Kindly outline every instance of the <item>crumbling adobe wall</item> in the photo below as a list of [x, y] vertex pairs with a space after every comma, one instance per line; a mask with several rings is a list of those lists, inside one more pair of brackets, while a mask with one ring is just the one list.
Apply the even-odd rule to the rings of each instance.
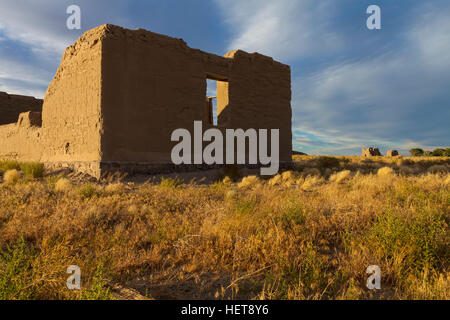
[[378, 148], [369, 147], [369, 148], [364, 149], [363, 147], [362, 150], [362, 156], [364, 157], [381, 156], [381, 154]]
[[100, 146], [101, 118], [100, 106], [101, 96], [101, 50], [100, 39], [103, 33], [101, 29], [97, 28], [87, 32], [74, 44], [66, 49], [59, 67], [53, 80], [48, 87], [44, 100], [42, 118], [43, 143], [44, 151], [41, 161], [49, 163], [80, 162], [88, 163], [100, 160]]
[[109, 25], [103, 27], [106, 34], [102, 38], [102, 110], [104, 130], [102, 137], [102, 162], [120, 162], [171, 163], [170, 155], [173, 144], [170, 140], [171, 133], [178, 128], [185, 128], [193, 132], [192, 128], [194, 120], [203, 120], [203, 131], [212, 126], [209, 122], [209, 113], [205, 107], [206, 79], [227, 80], [228, 90], [218, 83], [219, 129], [231, 128], [280, 129], [280, 161], [291, 161], [291, 107], [290, 68], [267, 57], [257, 54], [249, 54], [242, 51], [234, 51], [224, 57], [189, 48], [183, 40], [173, 38], [143, 30], [129, 30]]
[[290, 67], [275, 61], [271, 58], [257, 53], [250, 54], [240, 50], [235, 50], [228, 53], [226, 57], [231, 59], [229, 77], [229, 82], [218, 82], [218, 123], [222, 126], [228, 128], [280, 129], [280, 161], [291, 161], [292, 157], [291, 106], [291, 80]]
[[208, 115], [205, 106], [206, 84], [207, 73], [214, 75], [228, 75], [229, 65], [228, 59], [189, 48], [183, 40], [177, 39], [143, 30], [130, 30], [108, 25], [105, 36], [102, 40], [103, 49], [102, 72], [103, 93], [102, 98], [102, 112], [104, 119], [104, 133], [102, 140], [103, 161], [171, 163], [170, 153], [173, 145], [170, 140], [172, 131], [178, 128], [193, 128], [193, 120], [204, 120], [206, 125]]
[[14, 159], [22, 161], [39, 161], [42, 154], [42, 131], [40, 126], [41, 120], [41, 112], [27, 112], [20, 114], [17, 123], [0, 126], [0, 159]]
[[387, 157], [394, 157], [399, 155], [398, 151], [396, 150], [388, 150], [386, 154]]
[[209, 111], [205, 104], [206, 78], [218, 80], [219, 129], [223, 131], [228, 128], [280, 129], [280, 161], [291, 161], [291, 108], [290, 71], [289, 67], [259, 54], [251, 54], [241, 51], [233, 51], [223, 57], [189, 48], [184, 41], [143, 30], [130, 30], [110, 25], [104, 25], [86, 32], [74, 45], [67, 48], [54, 78], [46, 92], [42, 109], [42, 128], [36, 123], [33, 114], [28, 114], [27, 122], [23, 119], [16, 124], [0, 127], [0, 138], [5, 137], [0, 143], [0, 156], [7, 153], [21, 160], [33, 160], [40, 161], [51, 167], [67, 166], [99, 177], [102, 169], [117, 163], [169, 165], [172, 147], [177, 143], [170, 141], [171, 133], [178, 128], [192, 129], [195, 120], [203, 120], [203, 131], [211, 127]]
[[42, 154], [41, 137], [41, 120], [42, 100], [32, 97], [17, 95], [11, 95], [0, 91], [0, 159], [14, 159], [24, 161], [39, 161]]
[[27, 112], [27, 111], [40, 112], [42, 111], [43, 100], [28, 96], [16, 95], [9, 94], [5, 92], [0, 92], [0, 125], [7, 124], [12, 124], [17, 122], [20, 113]]

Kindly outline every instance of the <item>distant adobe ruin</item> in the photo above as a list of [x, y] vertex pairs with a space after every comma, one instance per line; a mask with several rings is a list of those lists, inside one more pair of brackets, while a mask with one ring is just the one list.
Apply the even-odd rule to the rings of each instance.
[[217, 80], [217, 97], [218, 129], [230, 128], [280, 129], [280, 162], [290, 162], [292, 153], [291, 114], [291, 82], [290, 67], [260, 54], [234, 50], [222, 57], [188, 47], [182, 39], [177, 39], [143, 30], [128, 30], [114, 25], [103, 25], [87, 32], [74, 44], [67, 48], [54, 78], [47, 89], [42, 108], [42, 119], [39, 104], [28, 101], [17, 103], [13, 113], [0, 101], [0, 143], [0, 158], [13, 158], [24, 161], [40, 161], [52, 168], [68, 167], [99, 177], [102, 173], [114, 170], [149, 173], [157, 172], [171, 165], [170, 153], [174, 144], [170, 140], [171, 132], [178, 127], [192, 130], [194, 120], [202, 120], [204, 128], [213, 127], [211, 100], [206, 97], [206, 79]]
[[387, 157], [394, 157], [399, 155], [398, 151], [396, 150], [388, 150], [386, 154]]
[[365, 157], [377, 156], [381, 156], [381, 154], [378, 148], [370, 147], [365, 149], [363, 147], [362, 150], [362, 156]]

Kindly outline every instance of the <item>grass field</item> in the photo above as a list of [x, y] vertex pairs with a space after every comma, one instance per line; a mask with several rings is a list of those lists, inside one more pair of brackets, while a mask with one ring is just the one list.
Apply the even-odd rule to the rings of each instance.
[[[127, 181], [82, 182], [60, 175], [44, 174], [38, 164], [21, 164], [10, 161], [0, 161], [0, 299], [112, 299], [117, 298], [194, 299], [450, 299], [449, 239], [450, 199], [450, 159], [441, 157], [419, 158], [383, 158], [294, 156], [296, 168], [269, 179], [253, 176], [239, 178], [239, 170], [224, 172], [232, 175], [212, 184], [185, 183], [175, 179], [164, 179], [159, 183], [138, 183]], [[381, 269], [381, 290], [371, 291], [366, 288], [366, 267], [377, 264]], [[67, 290], [66, 284], [68, 265], [78, 265], [81, 269], [82, 290]]]

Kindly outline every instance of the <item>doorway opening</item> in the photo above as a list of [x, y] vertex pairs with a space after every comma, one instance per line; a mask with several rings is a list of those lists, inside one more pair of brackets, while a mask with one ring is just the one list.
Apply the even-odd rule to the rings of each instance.
[[207, 118], [209, 123], [215, 126], [217, 126], [218, 122], [217, 107], [217, 81], [210, 79], [207, 78], [206, 102], [207, 106]]
[[228, 89], [228, 80], [226, 77], [214, 75], [207, 74], [206, 79], [206, 117], [207, 122], [216, 127], [219, 123], [219, 117], [221, 110], [222, 112], [224, 102], [228, 103], [228, 90], [223, 89], [225, 84], [227, 85], [226, 88]]

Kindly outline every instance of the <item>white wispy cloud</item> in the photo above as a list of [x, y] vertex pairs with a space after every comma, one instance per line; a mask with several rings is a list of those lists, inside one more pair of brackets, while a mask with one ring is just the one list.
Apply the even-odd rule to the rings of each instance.
[[300, 59], [307, 56], [340, 48], [343, 46], [342, 36], [334, 31], [330, 17], [337, 3], [329, 0], [320, 1], [312, 0], [282, 0], [278, 1], [266, 0], [248, 0], [244, 1], [226, 0], [216, 0], [223, 12], [226, 21], [234, 36], [228, 46], [229, 50], [240, 49], [252, 52], [257, 52], [272, 56], [279, 60]]
[[16, 40], [37, 48], [44, 48], [46, 52], [60, 53], [74, 40], [74, 36], [68, 33], [65, 25], [67, 1], [56, 1], [48, 0], [32, 1], [17, 0], [13, 1], [0, 1], [0, 26], [3, 30], [4, 35], [9, 39]]
[[[410, 8], [415, 8], [413, 18], [404, 20], [398, 25], [367, 34], [361, 31], [365, 12], [361, 10], [361, 21], [349, 26], [347, 21], [355, 19], [347, 12], [358, 2], [345, 4], [331, 0], [275, 0], [216, 0], [231, 38], [227, 40], [228, 49], [240, 49], [269, 55], [292, 66], [293, 112], [293, 127], [305, 135], [294, 135], [294, 144], [307, 146], [316, 153], [347, 152], [368, 144], [386, 147], [434, 146], [446, 143], [450, 134], [447, 123], [449, 118], [450, 56], [450, 4], [439, 0], [427, 3], [412, 0]], [[115, 0], [107, 1], [72, 0], [8, 1], [0, 0], [0, 90], [42, 96], [59, 62], [64, 49], [86, 30], [103, 23], [133, 24], [132, 12], [124, 10], [129, 3]], [[82, 8], [82, 31], [70, 31], [65, 28], [66, 9], [69, 4], [79, 4]], [[377, 47], [377, 38], [382, 44], [387, 34], [396, 36], [395, 41], [383, 48]], [[16, 55], [14, 50], [4, 50], [4, 43], [17, 45], [20, 54]], [[318, 56], [325, 60], [317, 64]], [[399, 14], [405, 15], [406, 9]], [[373, 49], [377, 52], [366, 53]]]
[[[89, 28], [118, 19], [120, 20], [121, 6], [126, 6], [126, 2], [114, 0], [107, 1], [71, 0], [20, 0], [8, 1], [0, 0], [0, 42], [8, 44], [8, 50], [0, 47], [0, 90], [21, 94], [31, 94], [38, 97], [42, 97], [60, 61], [65, 48], [76, 41], [79, 36]], [[66, 11], [67, 7], [73, 4], [81, 5], [82, 30], [70, 30], [65, 26], [68, 15]]]
[[[369, 141], [387, 145], [396, 142], [399, 148], [411, 145], [408, 140], [413, 139], [417, 146], [440, 141], [445, 144], [450, 132], [442, 119], [449, 118], [449, 105], [447, 88], [450, 87], [450, 37], [450, 22], [447, 18], [450, 13], [450, 8], [431, 8], [425, 5], [423, 14], [416, 20], [406, 35], [403, 48], [399, 48], [381, 55], [357, 61], [334, 65], [318, 72], [313, 75], [297, 77], [293, 84], [295, 94], [293, 99], [294, 113], [294, 125], [301, 125], [306, 132], [316, 131], [326, 134], [331, 129], [336, 129], [344, 140], [339, 143], [350, 143], [344, 139], [355, 136], [362, 146]], [[326, 140], [331, 142], [333, 134], [329, 134]]]
[[6, 43], [8, 47], [0, 48], [0, 90], [18, 94], [31, 95], [42, 98], [66, 47], [77, 38], [79, 34], [69, 33], [65, 25], [65, 20], [67, 16], [65, 10], [67, 1], [54, 1], [48, 0], [32, 1], [17, 0], [13, 1], [0, 1], [0, 29], [3, 39], [2, 43]]
[[450, 6], [440, 7], [436, 8], [426, 4], [420, 12], [416, 23], [411, 29], [408, 35], [413, 50], [418, 52], [422, 64], [435, 71], [450, 69], [450, 18]]
[[[218, 0], [233, 36], [228, 49], [243, 49], [250, 52], [257, 51], [283, 61], [285, 59], [293, 62], [293, 127], [308, 134], [307, 138], [294, 135], [294, 145], [299, 147], [303, 145], [316, 152], [346, 152], [351, 149], [356, 150], [363, 146], [374, 145], [384, 148], [394, 147], [405, 151], [410, 145], [432, 147], [440, 143], [448, 143], [449, 130], [443, 119], [449, 119], [448, 88], [450, 84], [450, 22], [450, 5], [443, 3], [414, 3], [412, 19], [404, 21], [384, 33], [384, 39], [388, 33], [395, 39], [395, 43], [387, 44], [386, 48], [377, 46], [376, 39], [381, 33], [359, 34], [344, 32], [344, 26], [336, 20], [349, 7], [334, 1], [288, 0], [276, 1], [254, 0], [246, 1]], [[296, 71], [296, 62], [317, 57], [323, 54], [337, 57], [346, 50], [345, 59], [336, 58], [324, 67], [318, 66], [303, 74]], [[373, 49], [371, 54], [359, 53], [350, 58], [347, 52], [362, 50], [361, 38]], [[364, 21], [363, 10], [360, 23]], [[358, 29], [354, 25], [350, 30]]]

